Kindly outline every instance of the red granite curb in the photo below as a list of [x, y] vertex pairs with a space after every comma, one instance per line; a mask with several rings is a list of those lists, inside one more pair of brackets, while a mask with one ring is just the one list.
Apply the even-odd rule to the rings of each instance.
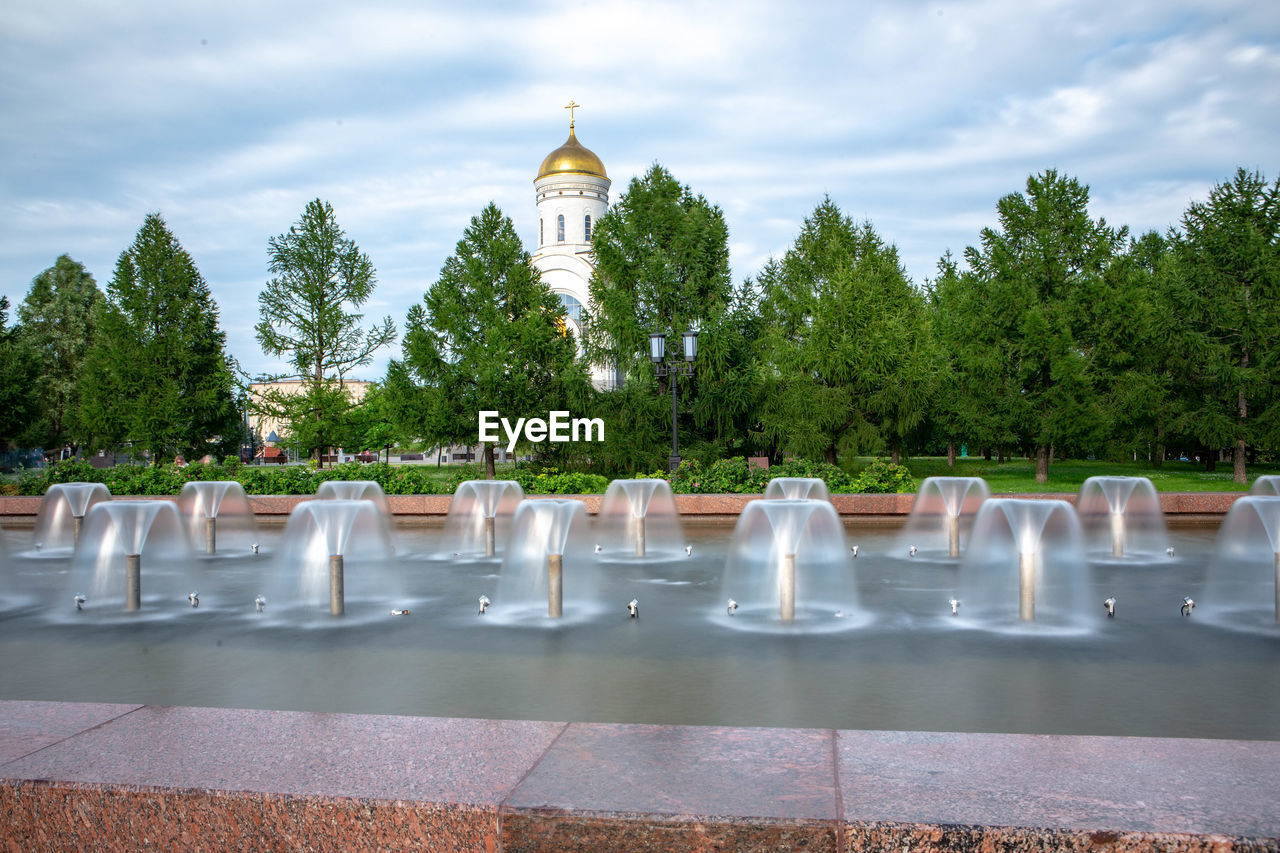
[[[901, 519], [909, 515], [915, 499], [915, 494], [835, 494], [830, 498], [839, 515], [848, 518], [872, 518]], [[1194, 492], [1190, 493], [1159, 493], [1161, 508], [1167, 516], [1212, 518], [1223, 516], [1244, 493]], [[749, 502], [762, 498], [757, 494], [732, 494], [686, 495], [675, 495], [676, 505], [682, 516], [737, 517]], [[399, 518], [429, 518], [446, 516], [453, 496], [447, 495], [388, 495], [387, 499], [393, 515]], [[264, 517], [285, 517], [300, 503], [311, 500], [313, 496], [249, 496], [250, 504], [255, 514]], [[35, 519], [41, 498], [26, 496], [0, 496], [0, 519]], [[603, 495], [527, 495], [531, 499], [571, 499], [583, 502], [589, 515], [599, 513]], [[1075, 504], [1076, 494], [1043, 493], [996, 496], [1030, 499], [1056, 499]], [[178, 500], [172, 496], [134, 498], [118, 495], [117, 499]]]
[[9, 850], [296, 849], [479, 851], [726, 850], [1167, 850], [1279, 850], [1280, 742], [560, 723], [165, 707], [0, 701], [0, 755], [18, 756], [0, 764], [0, 836]]

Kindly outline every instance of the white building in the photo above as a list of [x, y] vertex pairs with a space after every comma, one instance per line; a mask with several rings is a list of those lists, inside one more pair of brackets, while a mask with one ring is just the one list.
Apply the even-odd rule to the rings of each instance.
[[[533, 264], [550, 290], [559, 296], [565, 307], [569, 327], [581, 347], [581, 312], [589, 301], [589, 284], [596, 263], [590, 246], [592, 229], [608, 209], [610, 181], [601, 159], [577, 140], [572, 110], [578, 106], [570, 101], [571, 118], [568, 139], [544, 158], [534, 181], [538, 219], [538, 246], [532, 257]], [[599, 387], [606, 387], [613, 378], [613, 372], [605, 368], [592, 367], [592, 380]]]

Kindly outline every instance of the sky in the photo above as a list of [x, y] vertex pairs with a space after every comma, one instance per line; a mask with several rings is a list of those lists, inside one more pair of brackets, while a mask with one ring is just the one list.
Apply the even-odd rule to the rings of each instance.
[[[323, 198], [378, 271], [378, 287], [364, 311], [370, 320], [389, 315], [401, 327], [476, 214], [491, 200], [512, 218], [531, 252], [537, 245], [533, 182], [539, 163], [568, 136], [566, 103], [576, 100], [577, 136], [607, 165], [614, 200], [655, 162], [724, 211], [735, 281], [748, 278], [793, 243], [805, 218], [825, 196], [896, 246], [910, 278], [923, 286], [947, 249], [958, 256], [996, 221], [996, 201], [1052, 168], [1090, 186], [1092, 214], [1137, 233], [1176, 227], [1186, 207], [1243, 168], [1280, 178], [1280, 4], [1272, 0], [1045, 2], [1026, 0], [814, 2], [631, 2], [457, 3], [312, 0], [308, 3], [8, 0], [0, 20], [0, 291], [16, 307], [35, 276], [64, 252], [85, 265], [103, 290], [148, 213], [159, 212], [196, 262], [215, 297], [231, 354], [251, 376], [283, 370], [256, 343], [257, 297], [267, 279], [267, 242], [297, 221], [309, 199]], [[380, 379], [398, 343], [356, 375]]]

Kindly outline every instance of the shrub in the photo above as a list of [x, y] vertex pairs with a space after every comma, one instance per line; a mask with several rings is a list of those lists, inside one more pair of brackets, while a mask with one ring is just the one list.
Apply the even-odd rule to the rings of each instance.
[[886, 459], [876, 459], [859, 474], [855, 483], [857, 493], [908, 493], [916, 491], [916, 485], [908, 469], [901, 465], [894, 465]]

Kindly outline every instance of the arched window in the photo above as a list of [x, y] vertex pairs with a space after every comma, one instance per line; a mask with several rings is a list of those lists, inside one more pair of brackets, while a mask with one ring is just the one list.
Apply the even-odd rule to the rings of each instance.
[[539, 245], [545, 244], [545, 238], [544, 234], [545, 228], [545, 221], [540, 218], [539, 221]]
[[584, 226], [585, 242], [590, 242], [592, 234], [592, 223], [590, 214], [586, 214], [584, 218]]
[[563, 213], [557, 216], [557, 238], [558, 242], [565, 242], [565, 219]]
[[576, 324], [580, 325], [583, 306], [575, 297], [569, 294], [561, 293], [557, 293], [563, 307], [566, 318]]

